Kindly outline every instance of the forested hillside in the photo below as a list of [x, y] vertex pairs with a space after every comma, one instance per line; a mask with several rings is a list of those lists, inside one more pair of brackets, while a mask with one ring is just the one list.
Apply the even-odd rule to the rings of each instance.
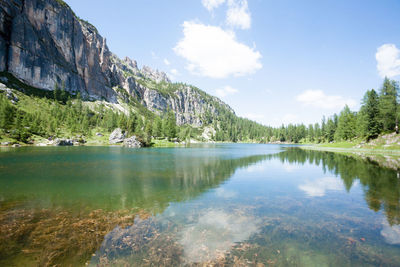
[[[277, 128], [264, 126], [250, 120], [238, 117], [228, 109], [218, 107], [219, 103], [214, 101], [198, 88], [193, 89], [205, 94], [205, 98], [219, 110], [218, 115], [206, 113], [203, 118], [204, 127], [194, 127], [190, 125], [177, 125], [174, 112], [170, 110], [165, 113], [159, 114], [150, 111], [132, 98], [119, 109], [110, 103], [104, 102], [83, 101], [80, 94], [72, 95], [58, 88], [51, 92], [29, 90], [20, 83], [15, 83], [14, 87], [20, 86], [26, 93], [8, 89], [3, 86], [0, 91], [0, 133], [3, 140], [14, 140], [26, 143], [31, 143], [38, 138], [82, 136], [87, 139], [93, 137], [97, 132], [105, 136], [118, 126], [129, 134], [135, 134], [147, 142], [151, 142], [151, 137], [160, 139], [167, 138], [171, 140], [177, 138], [182, 141], [190, 139], [196, 139], [200, 141], [257, 142], [317, 143], [375, 139], [380, 134], [395, 131], [399, 114], [399, 106], [398, 97], [399, 87], [396, 81], [385, 79], [382, 86], [378, 92], [373, 89], [366, 91], [360, 110], [356, 112], [350, 110], [347, 106], [339, 113], [327, 118], [323, 118], [321, 123], [307, 125], [301, 124], [293, 125], [291, 124]], [[160, 90], [171, 93], [182, 84], [170, 84], [167, 91], [161, 88]], [[207, 138], [202, 135], [205, 128], [211, 129]], [[156, 82], [153, 88], [157, 89]]]
[[266, 135], [266, 139], [270, 141], [292, 142], [295, 143], [301, 142], [312, 143], [351, 141], [356, 139], [368, 141], [375, 138], [380, 134], [394, 132], [400, 116], [399, 99], [399, 87], [398, 82], [386, 78], [378, 92], [373, 89], [367, 91], [364, 96], [361, 102], [361, 107], [358, 112], [352, 111], [346, 105], [339, 114], [335, 114], [327, 118], [323, 117], [321, 123], [317, 123], [308, 125], [301, 124], [295, 125], [290, 124], [279, 128], [268, 128]]
[[[95, 134], [107, 136], [117, 127], [121, 128], [128, 135], [137, 135], [144, 143], [150, 143], [152, 139], [162, 139], [166, 138], [170, 140], [185, 141], [192, 139], [200, 141], [228, 141], [232, 142], [243, 141], [263, 141], [267, 127], [261, 125], [250, 120], [238, 117], [229, 109], [225, 109], [223, 105], [197, 88], [192, 88], [204, 95], [205, 101], [209, 101], [209, 105], [213, 106], [219, 112], [213, 114], [207, 111], [202, 118], [202, 127], [196, 127], [189, 124], [177, 125], [176, 120], [176, 114], [171, 110], [158, 114], [149, 110], [134, 97], [127, 95], [125, 101], [117, 105], [104, 101], [85, 101], [80, 94], [73, 95], [59, 88], [49, 92], [33, 88], [14, 80], [8, 87], [0, 83], [0, 137], [2, 141], [34, 143], [43, 139], [66, 138], [73, 138], [79, 140], [98, 139]], [[174, 93], [174, 87], [179, 88], [182, 84], [169, 84], [169, 93]], [[208, 130], [207, 135], [203, 136], [204, 129]], [[154, 89], [158, 90], [157, 83]], [[161, 92], [166, 89], [160, 88]]]

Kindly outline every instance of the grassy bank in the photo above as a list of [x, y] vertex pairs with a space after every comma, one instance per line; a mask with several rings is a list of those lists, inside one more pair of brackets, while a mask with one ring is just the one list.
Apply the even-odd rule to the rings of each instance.
[[308, 144], [303, 148], [309, 149], [329, 151], [361, 152], [375, 154], [400, 154], [400, 134], [392, 133], [381, 135], [378, 138], [370, 140], [369, 143], [358, 139], [351, 141], [337, 142], [318, 144]]
[[400, 150], [375, 149], [359, 148], [345, 148], [335, 147], [313, 146], [302, 146], [299, 148], [306, 150], [312, 150], [326, 152], [332, 152], [341, 154], [357, 158], [361, 158], [377, 164], [382, 167], [385, 167], [397, 170], [400, 170]]
[[335, 152], [348, 153], [369, 154], [374, 155], [378, 154], [387, 155], [396, 155], [400, 156], [400, 149], [385, 149], [365, 148], [344, 147], [334, 147], [319, 145], [305, 145], [303, 146], [299, 146], [303, 149], [310, 150], [324, 151]]

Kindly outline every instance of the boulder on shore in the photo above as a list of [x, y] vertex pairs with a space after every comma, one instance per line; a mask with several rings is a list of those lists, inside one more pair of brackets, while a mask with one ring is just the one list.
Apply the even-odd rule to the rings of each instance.
[[132, 136], [132, 137], [124, 139], [123, 144], [124, 147], [137, 148], [143, 147], [143, 145], [139, 140], [138, 141], [136, 136]]
[[125, 133], [119, 128], [116, 128], [111, 134], [109, 138], [109, 143], [111, 144], [115, 144], [124, 142], [125, 137]]
[[55, 138], [53, 145], [56, 146], [73, 146], [73, 141], [69, 139], [61, 139], [57, 138], [56, 140]]

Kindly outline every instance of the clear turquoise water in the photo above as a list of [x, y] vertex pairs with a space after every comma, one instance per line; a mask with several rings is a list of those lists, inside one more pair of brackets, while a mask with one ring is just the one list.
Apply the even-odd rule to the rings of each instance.
[[294, 148], [275, 145], [220, 144], [188, 148], [132, 149], [116, 147], [22, 148], [1, 150], [0, 158], [0, 265], [34, 266], [59, 264], [68, 266], [99, 265], [124, 266], [128, 265], [170, 266], [211, 264], [216, 265], [259, 266], [400, 266], [400, 180], [396, 171], [380, 167], [373, 163], [333, 153], [305, 151]]

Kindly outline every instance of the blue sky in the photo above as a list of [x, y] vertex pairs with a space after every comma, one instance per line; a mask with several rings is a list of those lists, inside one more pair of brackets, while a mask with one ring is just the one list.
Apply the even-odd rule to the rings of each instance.
[[354, 110], [358, 110], [360, 101], [366, 90], [373, 88], [379, 89], [385, 75], [398, 81], [400, 74], [400, 1], [396, 0], [345, 0], [326, 1], [310, 0], [298, 1], [281, 0], [277, 1], [261, 0], [148, 0], [144, 1], [122, 0], [112, 2], [103, 0], [66, 0], [77, 15], [91, 22], [107, 40], [110, 50], [120, 57], [128, 56], [138, 61], [139, 67], [146, 65], [166, 72], [175, 81], [190, 83], [211, 94], [219, 97], [233, 108], [238, 115], [252, 119], [267, 125], [278, 126], [284, 123], [313, 123], [319, 121], [323, 115], [329, 116], [340, 111], [346, 103]]

